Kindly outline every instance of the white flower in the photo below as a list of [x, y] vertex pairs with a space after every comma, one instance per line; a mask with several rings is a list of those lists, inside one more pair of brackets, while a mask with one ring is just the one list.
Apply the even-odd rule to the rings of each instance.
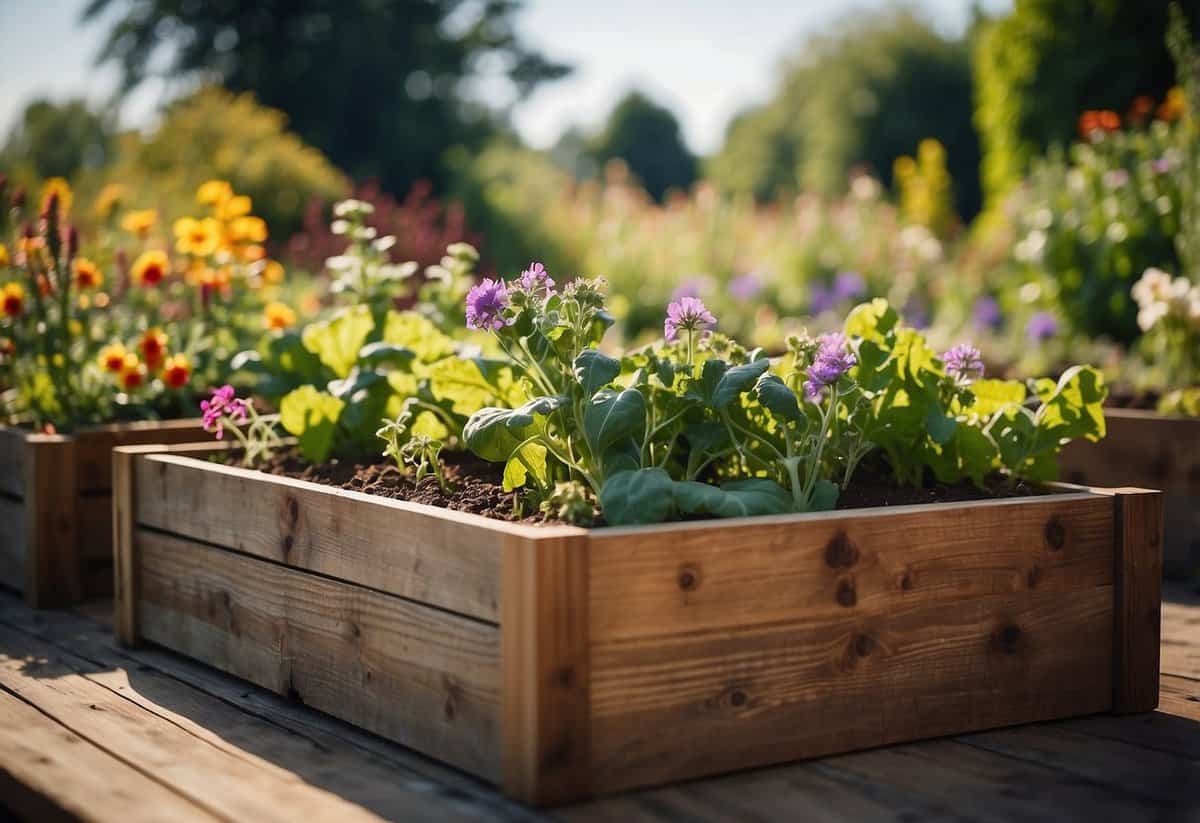
[[414, 262], [411, 261], [399, 264], [389, 264], [381, 265], [378, 270], [378, 275], [381, 279], [388, 280], [403, 280], [412, 276], [418, 268], [418, 264]]
[[381, 252], [385, 252], [392, 248], [397, 243], [395, 236], [390, 235], [386, 235], [373, 240], [373, 245], [375, 249]]
[[370, 214], [374, 212], [374, 206], [367, 202], [354, 199], [346, 199], [335, 204], [333, 209], [335, 217], [345, 217], [355, 213], [364, 214]]
[[877, 199], [881, 192], [881, 185], [876, 179], [869, 175], [865, 174], [861, 174], [854, 177], [851, 183], [850, 189], [853, 197], [858, 200], [864, 201]]
[[1145, 307], [1153, 303], [1165, 301], [1168, 297], [1171, 289], [1171, 276], [1160, 269], [1152, 267], [1145, 270], [1142, 276], [1132, 287], [1132, 295], [1139, 306]]
[[350, 226], [349, 222], [344, 219], [337, 219], [332, 222], [331, 227], [332, 233], [336, 235], [342, 235], [346, 234]]
[[1018, 296], [1021, 301], [1025, 303], [1030, 304], [1037, 302], [1042, 295], [1042, 289], [1040, 284], [1034, 281], [1023, 284], [1018, 291]]
[[1158, 301], [1142, 305], [1138, 312], [1137, 321], [1139, 328], [1144, 332], [1150, 331], [1168, 312], [1168, 304], [1164, 302]]
[[449, 285], [453, 279], [451, 273], [446, 267], [439, 265], [431, 265], [425, 269], [425, 276], [428, 281]]
[[1036, 264], [1041, 261], [1047, 240], [1047, 236], [1044, 231], [1036, 229], [1031, 232], [1014, 247], [1014, 257], [1020, 262], [1028, 264]]
[[326, 259], [325, 264], [328, 269], [334, 272], [343, 273], [357, 270], [360, 264], [360, 259], [352, 255], [338, 255]]

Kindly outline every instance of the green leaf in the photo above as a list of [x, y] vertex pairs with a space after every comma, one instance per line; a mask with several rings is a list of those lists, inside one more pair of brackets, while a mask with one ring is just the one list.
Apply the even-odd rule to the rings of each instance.
[[361, 348], [375, 326], [368, 306], [360, 305], [349, 309], [331, 320], [311, 323], [303, 330], [302, 341], [305, 348], [318, 356], [321, 362], [333, 371], [336, 377], [345, 378], [357, 361]]
[[797, 395], [776, 375], [767, 373], [758, 378], [754, 389], [756, 398], [761, 405], [769, 410], [776, 420], [782, 423], [792, 422], [801, 423], [804, 419]]
[[478, 456], [491, 462], [506, 463], [520, 443], [535, 432], [536, 416], [548, 415], [557, 408], [569, 402], [568, 398], [557, 396], [537, 398], [516, 409], [486, 407], [472, 414], [463, 429], [463, 438], [467, 447]]
[[416, 357], [415, 353], [409, 348], [395, 344], [379, 341], [365, 345], [359, 352], [358, 359], [360, 364], [369, 367], [389, 366], [394, 368], [405, 369], [410, 368]]
[[896, 327], [900, 317], [884, 298], [876, 298], [869, 302], [858, 305], [848, 314], [844, 326], [844, 333], [850, 337], [858, 337], [880, 343]]
[[925, 426], [930, 438], [939, 445], [944, 445], [952, 439], [958, 426], [957, 420], [953, 417], [945, 415], [939, 406], [930, 404], [925, 420]]
[[438, 329], [428, 318], [414, 311], [399, 312], [389, 311], [385, 319], [382, 337], [383, 342], [407, 348], [414, 352], [419, 361], [430, 363], [452, 354], [455, 350], [454, 341]]
[[601, 466], [605, 477], [623, 471], [637, 470], [642, 468], [642, 451], [641, 444], [632, 438], [620, 440], [608, 447], [601, 456]]
[[723, 409], [736, 399], [740, 394], [750, 389], [758, 379], [769, 367], [769, 360], [761, 359], [753, 362], [728, 368], [720, 378], [710, 399], [710, 405], [717, 410]]
[[674, 485], [675, 505], [681, 513], [719, 517], [741, 517], [792, 512], [792, 497], [788, 491], [772, 480], [761, 478], [754, 478], [723, 484], [719, 487], [695, 481], [677, 481]]
[[615, 390], [611, 389], [600, 389], [585, 406], [583, 417], [584, 434], [593, 455], [601, 455], [615, 442], [631, 437], [640, 441], [644, 435], [646, 420], [646, 405], [642, 394], [634, 389]]
[[511, 456], [505, 465], [502, 484], [504, 491], [509, 492], [526, 484], [531, 469], [534, 476], [542, 487], [546, 485], [548, 476], [547, 463], [547, 449], [542, 445], [535, 443], [528, 443]]
[[674, 513], [673, 481], [668, 473], [660, 468], [648, 468], [635, 471], [622, 471], [610, 476], [600, 491], [599, 500], [607, 524], [616, 526], [655, 523], [669, 519]]
[[813, 512], [832, 511], [836, 506], [840, 491], [836, 484], [824, 478], [818, 478], [815, 483], [808, 511]]
[[982, 379], [974, 382], [970, 387], [975, 399], [973, 404], [966, 410], [986, 420], [994, 416], [996, 412], [1005, 407], [1024, 403], [1027, 393], [1024, 383], [1020, 381], [1010, 381], [994, 379]]
[[332, 395], [319, 391], [310, 384], [294, 390], [282, 398], [280, 405], [280, 421], [285, 430], [298, 438], [300, 450], [306, 459], [315, 463], [323, 463], [328, 457], [333, 445], [336, 427], [346, 403]]
[[1082, 437], [1092, 441], [1097, 441], [1105, 436], [1106, 428], [1102, 404], [1108, 395], [1103, 376], [1096, 368], [1088, 366], [1076, 366], [1065, 371], [1056, 384], [1050, 381], [1038, 381], [1038, 395], [1044, 405], [1038, 414], [1039, 428], [1044, 430], [1048, 436], [1059, 442]]
[[590, 398], [601, 388], [609, 384], [620, 374], [621, 366], [619, 361], [607, 356], [595, 349], [585, 349], [576, 358], [573, 365], [574, 374], [583, 389], [584, 396]]
[[500, 395], [499, 389], [488, 382], [479, 366], [474, 360], [456, 357], [446, 357], [428, 366], [423, 372], [429, 381], [430, 391], [439, 402], [449, 403], [451, 410], [458, 414], [468, 416], [491, 404], [504, 401]]

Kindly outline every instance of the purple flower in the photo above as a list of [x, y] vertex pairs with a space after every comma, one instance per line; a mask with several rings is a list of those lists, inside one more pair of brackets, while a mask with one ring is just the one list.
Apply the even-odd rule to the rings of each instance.
[[236, 398], [234, 388], [230, 385], [226, 385], [212, 391], [211, 399], [201, 401], [200, 406], [202, 413], [203, 428], [210, 433], [215, 433], [216, 439], [223, 440], [224, 428], [221, 422], [227, 418], [237, 423], [246, 422], [248, 411], [245, 400]]
[[977, 348], [969, 344], [964, 343], [953, 347], [944, 353], [941, 358], [947, 373], [961, 383], [968, 383], [983, 377], [985, 369], [981, 353]]
[[993, 297], [985, 295], [977, 299], [973, 306], [972, 313], [973, 322], [976, 328], [981, 331], [994, 330], [998, 329], [1002, 322], [1002, 315], [998, 301]]
[[1031, 316], [1026, 326], [1026, 337], [1030, 342], [1041, 343], [1055, 336], [1058, 331], [1058, 321], [1052, 313], [1045, 311], [1039, 311]]
[[711, 285], [710, 279], [700, 276], [694, 276], [686, 279], [677, 286], [672, 293], [672, 300], [679, 300], [683, 298], [699, 298], [704, 293], [708, 291]]
[[810, 293], [809, 297], [810, 301], [809, 308], [811, 314], [818, 315], [828, 311], [833, 308], [836, 302], [832, 291], [827, 287], [822, 284], [814, 283], [810, 288]]
[[920, 300], [916, 298], [911, 298], [905, 305], [902, 313], [907, 323], [911, 328], [920, 330], [928, 328], [930, 324], [929, 313], [924, 303]]
[[1165, 174], [1169, 172], [1173, 169], [1173, 165], [1170, 159], [1166, 157], [1161, 157], [1152, 161], [1152, 169], [1158, 174]]
[[730, 295], [739, 300], [750, 300], [762, 290], [763, 286], [762, 280], [754, 273], [746, 273], [732, 279], [729, 284], [729, 291]]
[[818, 337], [819, 347], [814, 361], [807, 371], [807, 379], [804, 384], [806, 397], [815, 403], [826, 387], [832, 385], [853, 366], [857, 364], [857, 358], [850, 349], [845, 335], [838, 333], [829, 333]]
[[846, 301], [859, 299], [867, 293], [867, 285], [865, 280], [858, 272], [850, 270], [843, 270], [836, 275], [833, 284], [833, 294], [836, 301]]
[[1104, 173], [1103, 178], [1104, 185], [1108, 188], [1112, 189], [1121, 188], [1128, 184], [1130, 176], [1128, 171], [1124, 169], [1119, 168], [1117, 169], [1112, 169]]
[[466, 298], [466, 321], [469, 328], [482, 330], [487, 329], [499, 330], [507, 324], [502, 314], [509, 304], [507, 287], [502, 280], [487, 278], [471, 288]]
[[691, 332], [704, 331], [712, 328], [716, 323], [716, 319], [708, 310], [700, 299], [695, 297], [683, 297], [669, 304], [664, 325], [664, 335], [667, 341], [674, 341], [677, 337], [680, 330]]
[[520, 287], [530, 295], [541, 296], [550, 294], [556, 283], [550, 276], [542, 263], [534, 261], [530, 264], [529, 268], [522, 272], [519, 279]]

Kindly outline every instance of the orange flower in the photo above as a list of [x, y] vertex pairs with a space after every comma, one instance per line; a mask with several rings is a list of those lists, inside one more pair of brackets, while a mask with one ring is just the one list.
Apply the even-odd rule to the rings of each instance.
[[268, 234], [265, 221], [256, 216], [242, 216], [232, 220], [229, 226], [230, 236], [234, 242], [241, 242], [262, 243], [266, 241]]
[[1145, 95], [1140, 95], [1135, 97], [1130, 107], [1129, 118], [1136, 123], [1143, 123], [1153, 113], [1155, 106], [1153, 99]]
[[64, 219], [69, 215], [73, 201], [73, 192], [68, 182], [63, 177], [52, 177], [45, 182], [41, 192], [41, 211], [46, 212], [51, 196], [57, 194], [59, 203], [59, 216]]
[[232, 187], [227, 181], [214, 179], [206, 182], [199, 187], [196, 197], [199, 203], [207, 205], [219, 206], [229, 200], [233, 195]]
[[264, 246], [253, 244], [242, 247], [238, 256], [245, 262], [252, 263], [262, 259], [267, 255]]
[[229, 198], [221, 203], [217, 204], [216, 211], [218, 219], [229, 221], [237, 219], [249, 214], [252, 207], [252, 202], [250, 197], [245, 195], [236, 195]]
[[265, 282], [272, 285], [276, 285], [282, 283], [285, 277], [285, 271], [283, 265], [278, 262], [273, 260], [268, 260], [262, 270], [262, 277]]
[[197, 219], [186, 217], [178, 220], [174, 223], [173, 230], [176, 237], [176, 250], [183, 254], [190, 254], [197, 257], [208, 257], [216, 251], [220, 242], [219, 224], [214, 218]]
[[285, 304], [278, 302], [271, 302], [264, 307], [264, 324], [268, 329], [279, 330], [285, 329], [295, 325], [297, 318], [295, 311]]
[[33, 265], [34, 261], [33, 259], [39, 256], [41, 252], [45, 247], [45, 239], [39, 236], [23, 236], [18, 239], [17, 248], [17, 259], [18, 265]]
[[102, 188], [93, 205], [94, 212], [101, 218], [108, 218], [118, 207], [126, 192], [125, 186], [119, 183], [109, 183]]
[[23, 311], [25, 296], [24, 288], [19, 283], [13, 282], [8, 282], [0, 292], [0, 302], [2, 302], [3, 312], [6, 316], [12, 317], [16, 317], [21, 315]]
[[164, 252], [157, 250], [151, 250], [140, 255], [135, 262], [132, 271], [135, 282], [144, 287], [152, 287], [157, 285], [167, 276], [169, 264], [167, 256]]
[[162, 372], [162, 379], [167, 386], [174, 389], [179, 389], [186, 385], [190, 378], [192, 372], [192, 368], [189, 358], [182, 354], [177, 354], [170, 357], [165, 361]]
[[1185, 93], [1181, 87], [1175, 86], [1168, 91], [1165, 99], [1158, 109], [1157, 115], [1160, 120], [1171, 122], [1178, 120], [1187, 113], [1187, 102]]
[[102, 273], [95, 263], [86, 258], [80, 257], [75, 259], [73, 263], [74, 277], [77, 288], [82, 289], [98, 288], [103, 282], [104, 278]]
[[98, 360], [101, 367], [106, 371], [114, 373], [119, 373], [122, 369], [124, 365], [127, 352], [124, 346], [120, 343], [113, 343], [103, 348], [100, 353]]
[[13, 356], [16, 352], [16, 347], [14, 341], [10, 338], [0, 338], [0, 359]]
[[0, 243], [0, 267], [7, 267], [10, 263], [10, 257], [6, 246], [2, 243]]
[[136, 354], [131, 352], [126, 354], [120, 370], [119, 381], [126, 390], [132, 390], [137, 388], [145, 382], [147, 372], [145, 367], [139, 360]]
[[157, 222], [158, 218], [157, 210], [151, 208], [126, 212], [121, 221], [121, 228], [125, 231], [139, 236], [144, 237], [153, 229]]
[[167, 335], [160, 328], [150, 328], [145, 331], [139, 344], [139, 348], [148, 367], [153, 370], [158, 368], [166, 354], [169, 340]]
[[1097, 132], [1112, 132], [1120, 129], [1121, 123], [1119, 115], [1110, 110], [1087, 110], [1080, 117], [1078, 126], [1080, 135], [1083, 139], [1092, 140]]

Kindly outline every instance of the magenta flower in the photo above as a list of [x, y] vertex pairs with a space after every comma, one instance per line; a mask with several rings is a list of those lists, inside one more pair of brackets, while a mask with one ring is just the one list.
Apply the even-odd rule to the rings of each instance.
[[667, 341], [674, 341], [677, 337], [680, 330], [686, 331], [690, 333], [704, 332], [716, 325], [716, 319], [708, 310], [701, 299], [694, 297], [683, 297], [669, 304], [664, 325], [664, 335]]
[[944, 353], [941, 358], [945, 367], [947, 374], [964, 384], [983, 377], [985, 369], [981, 353], [976, 347], [965, 343], [953, 347]]
[[851, 351], [846, 336], [840, 333], [829, 333], [821, 336], [818, 340], [820, 345], [813, 363], [809, 368], [804, 386], [807, 398], [815, 403], [826, 387], [834, 384], [857, 363], [856, 355]]
[[499, 330], [508, 324], [502, 314], [509, 305], [509, 298], [506, 284], [501, 280], [484, 279], [482, 282], [472, 287], [466, 298], [466, 321], [469, 328], [482, 330], [487, 329]]
[[534, 261], [530, 264], [529, 268], [522, 272], [519, 279], [520, 288], [532, 296], [548, 296], [554, 288], [555, 283], [542, 263]]
[[224, 430], [223, 421], [227, 419], [235, 423], [244, 423], [249, 415], [245, 400], [236, 398], [234, 388], [228, 384], [212, 391], [211, 399], [200, 401], [203, 428], [210, 433], [215, 433], [216, 439], [223, 439]]

